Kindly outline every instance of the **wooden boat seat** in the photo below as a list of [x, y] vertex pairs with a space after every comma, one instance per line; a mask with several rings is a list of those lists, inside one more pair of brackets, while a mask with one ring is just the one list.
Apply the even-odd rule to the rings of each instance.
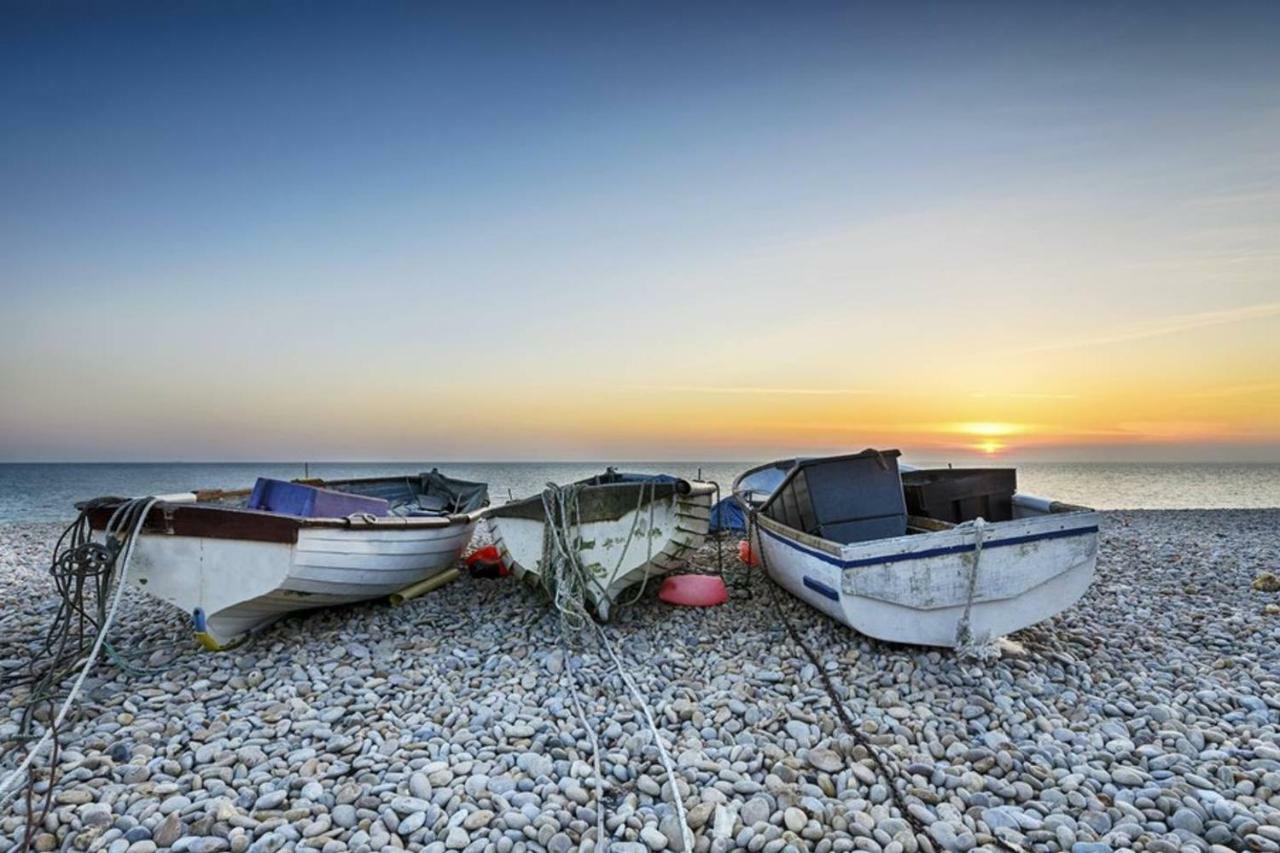
[[935, 519], [924, 516], [912, 515], [908, 515], [907, 520], [908, 533], [924, 533], [946, 531], [957, 526], [952, 522]]

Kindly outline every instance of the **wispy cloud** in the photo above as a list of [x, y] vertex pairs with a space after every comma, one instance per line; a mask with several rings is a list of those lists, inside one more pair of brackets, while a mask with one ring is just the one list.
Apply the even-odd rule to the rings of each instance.
[[1229, 309], [1177, 315], [1146, 321], [1114, 329], [1101, 335], [1071, 339], [1026, 348], [1022, 352], [1038, 352], [1098, 346], [1165, 336], [1200, 328], [1230, 324], [1271, 317], [1280, 316], [1280, 301]]
[[1204, 399], [1213, 399], [1264, 393], [1276, 391], [1280, 391], [1280, 382], [1266, 382], [1207, 389], [1195, 392], [1188, 392], [1180, 396], [1189, 398]]
[[1062, 400], [1078, 399], [1078, 395], [1070, 394], [1039, 392], [974, 392], [970, 396], [975, 399], [985, 399], [989, 398], [1004, 399]]
[[635, 390], [661, 391], [670, 392], [720, 394], [778, 395], [823, 396], [840, 396], [863, 395], [879, 393], [870, 389], [842, 388], [789, 388], [746, 386], [708, 386], [686, 385], [633, 385], [628, 387]]

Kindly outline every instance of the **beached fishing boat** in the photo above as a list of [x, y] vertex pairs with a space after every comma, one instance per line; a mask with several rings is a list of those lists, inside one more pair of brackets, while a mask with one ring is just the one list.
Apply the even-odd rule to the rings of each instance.
[[552, 487], [540, 494], [491, 509], [487, 515], [502, 560], [517, 576], [541, 583], [555, 597], [555, 581], [543, 569], [554, 557], [555, 539], [547, 540], [548, 510], [561, 538], [588, 575], [582, 590], [587, 605], [602, 619], [606, 619], [627, 588], [685, 565], [685, 557], [699, 546], [707, 533], [710, 510], [716, 487], [710, 483], [685, 480], [665, 475], [626, 474], [610, 469], [603, 474], [562, 487]]
[[1093, 577], [1097, 555], [1098, 517], [1092, 509], [1017, 493], [1015, 472], [1009, 469], [898, 469], [898, 451], [870, 451], [844, 456], [775, 462], [746, 471], [734, 482], [734, 495], [755, 514], [756, 526], [752, 547], [773, 579], [793, 595], [861, 633], [887, 641], [945, 647], [980, 644], [1055, 616], [1082, 598]]
[[[487, 485], [454, 480], [435, 471], [407, 476], [329, 481], [309, 480], [299, 482], [259, 479], [253, 488], [235, 491], [209, 490], [163, 496], [148, 514], [135, 546], [128, 577], [131, 583], [191, 615], [198, 640], [208, 647], [219, 648], [287, 613], [390, 595], [450, 569], [460, 556], [488, 502]], [[102, 530], [121, 500], [107, 498], [82, 504], [94, 529]]]

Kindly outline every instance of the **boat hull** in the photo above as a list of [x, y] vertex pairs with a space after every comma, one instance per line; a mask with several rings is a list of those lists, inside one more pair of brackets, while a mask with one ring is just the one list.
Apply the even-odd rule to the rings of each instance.
[[[687, 565], [687, 556], [701, 544], [708, 532], [711, 507], [715, 489], [711, 484], [694, 482], [687, 494], [673, 493], [639, 504], [632, 498], [630, 508], [611, 517], [583, 521], [579, 529], [579, 558], [591, 573], [592, 582], [585, 591], [588, 603], [601, 619], [608, 619], [613, 607], [629, 588]], [[496, 545], [504, 562], [516, 576], [531, 582], [541, 583], [545, 525], [539, 506], [536, 513], [507, 514], [500, 508], [490, 512], [489, 521]]]
[[207, 647], [221, 647], [292, 612], [383, 597], [453, 567], [472, 537], [475, 520], [433, 527], [302, 527], [293, 542], [275, 542], [143, 532], [139, 537], [129, 569], [130, 583], [192, 615], [199, 638]]
[[[1021, 518], [983, 525], [981, 551], [976, 547], [978, 534], [973, 526], [845, 545], [841, 545], [802, 533], [759, 515], [755, 544], [771, 577], [797, 598], [861, 633], [886, 641], [955, 648], [966, 609], [972, 641], [984, 642], [1049, 619], [1076, 603], [1090, 586], [1096, 565], [1098, 518], [1092, 511], [1041, 513], [1024, 512]], [[975, 585], [970, 606], [970, 581]]]

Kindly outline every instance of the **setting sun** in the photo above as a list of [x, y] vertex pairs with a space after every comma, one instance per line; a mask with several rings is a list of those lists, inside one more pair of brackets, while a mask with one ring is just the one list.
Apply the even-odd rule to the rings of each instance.
[[962, 422], [954, 425], [954, 431], [977, 436], [995, 437], [1021, 434], [1027, 431], [1025, 426], [1020, 424], [999, 422]]

